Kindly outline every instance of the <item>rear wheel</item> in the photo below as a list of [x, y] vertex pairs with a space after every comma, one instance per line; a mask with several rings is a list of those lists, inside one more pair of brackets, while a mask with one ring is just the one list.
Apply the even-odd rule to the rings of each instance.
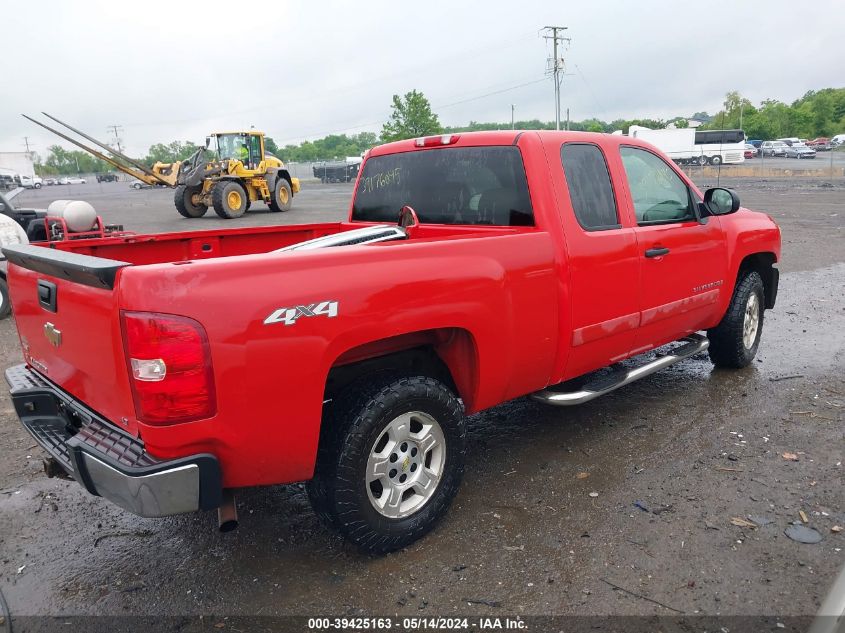
[[701, 166], [705, 166], [707, 164], [708, 160], [706, 156], [702, 155], [696, 160], [697, 164]]
[[0, 319], [8, 317], [11, 312], [11, 305], [7, 282], [4, 278], [0, 278]]
[[212, 201], [215, 212], [222, 218], [227, 219], [233, 219], [243, 216], [247, 209], [249, 200], [245, 190], [238, 182], [231, 180], [223, 180], [215, 184], [212, 193]]
[[463, 474], [466, 428], [462, 407], [453, 393], [441, 382], [425, 376], [397, 378], [382, 376], [357, 385], [330, 405], [331, 413], [324, 422], [315, 476], [308, 484], [309, 497], [317, 514], [362, 550], [371, 554], [381, 554], [403, 548], [426, 534], [446, 512], [457, 491]]
[[707, 332], [710, 343], [708, 351], [712, 362], [718, 367], [735, 368], [743, 368], [750, 364], [757, 352], [762, 331], [764, 314], [764, 288], [762, 279], [756, 271], [749, 271], [742, 274], [739, 278], [727, 311], [719, 325]]
[[201, 187], [189, 187], [185, 185], [181, 185], [176, 188], [174, 195], [174, 203], [178, 212], [184, 217], [189, 218], [198, 218], [203, 216], [207, 212], [208, 206], [202, 203], [201, 198]]
[[290, 210], [292, 203], [292, 190], [289, 182], [283, 178], [278, 178], [270, 201], [268, 205], [271, 211], [277, 212]]

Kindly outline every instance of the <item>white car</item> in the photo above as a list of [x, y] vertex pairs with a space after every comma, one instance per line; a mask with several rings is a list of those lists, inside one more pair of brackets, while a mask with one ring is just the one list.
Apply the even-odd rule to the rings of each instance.
[[60, 180], [60, 184], [86, 184], [86, 179], [79, 177], [67, 177]]
[[40, 189], [44, 183], [43, 179], [37, 176], [21, 176], [20, 178], [22, 187], [30, 189], [28, 188]]

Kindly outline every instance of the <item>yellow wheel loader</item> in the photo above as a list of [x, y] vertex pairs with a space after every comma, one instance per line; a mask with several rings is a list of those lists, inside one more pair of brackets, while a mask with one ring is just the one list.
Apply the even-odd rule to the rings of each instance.
[[141, 181], [153, 185], [163, 185], [175, 188], [174, 203], [179, 213], [186, 218], [202, 217], [211, 206], [219, 216], [226, 219], [241, 217], [255, 201], [264, 201], [272, 211], [286, 211], [291, 208], [293, 195], [300, 191], [299, 179], [292, 177], [281, 160], [265, 151], [264, 134], [256, 131], [215, 133], [206, 138], [205, 147], [198, 150], [186, 160], [169, 163], [157, 162], [150, 168], [46, 113], [42, 113], [51, 119], [106, 151], [107, 155], [28, 116], [24, 117]]

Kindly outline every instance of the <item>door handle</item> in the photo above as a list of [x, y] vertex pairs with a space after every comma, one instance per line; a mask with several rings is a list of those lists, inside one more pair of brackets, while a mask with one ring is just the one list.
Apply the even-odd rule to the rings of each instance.
[[650, 258], [660, 257], [666, 255], [670, 252], [670, 249], [665, 247], [654, 247], [646, 250], [645, 253], [645, 257]]

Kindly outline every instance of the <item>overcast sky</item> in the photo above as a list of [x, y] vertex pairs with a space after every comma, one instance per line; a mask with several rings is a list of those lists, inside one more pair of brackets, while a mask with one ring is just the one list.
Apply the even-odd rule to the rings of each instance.
[[755, 103], [770, 97], [790, 102], [811, 89], [845, 86], [845, 4], [840, 0], [710, 0], [706, 2], [640, 1], [404, 1], [223, 3], [146, 0], [142, 2], [31, 1], [3, 0], [0, 45], [4, 67], [0, 99], [0, 151], [23, 151], [24, 135], [42, 156], [58, 139], [19, 116], [45, 111], [107, 141], [107, 125], [121, 124], [123, 144], [132, 155], [144, 155], [150, 144], [178, 139], [201, 142], [209, 131], [257, 127], [284, 144], [341, 132], [378, 131], [390, 112], [391, 95], [419, 89], [428, 97], [444, 125], [461, 125], [471, 120], [509, 122], [512, 103], [518, 119], [554, 119], [553, 84], [544, 75], [550, 48], [539, 32], [544, 25], [569, 26], [561, 108], [569, 107], [573, 119], [688, 115], [701, 110], [717, 112], [727, 90], [738, 90]]

